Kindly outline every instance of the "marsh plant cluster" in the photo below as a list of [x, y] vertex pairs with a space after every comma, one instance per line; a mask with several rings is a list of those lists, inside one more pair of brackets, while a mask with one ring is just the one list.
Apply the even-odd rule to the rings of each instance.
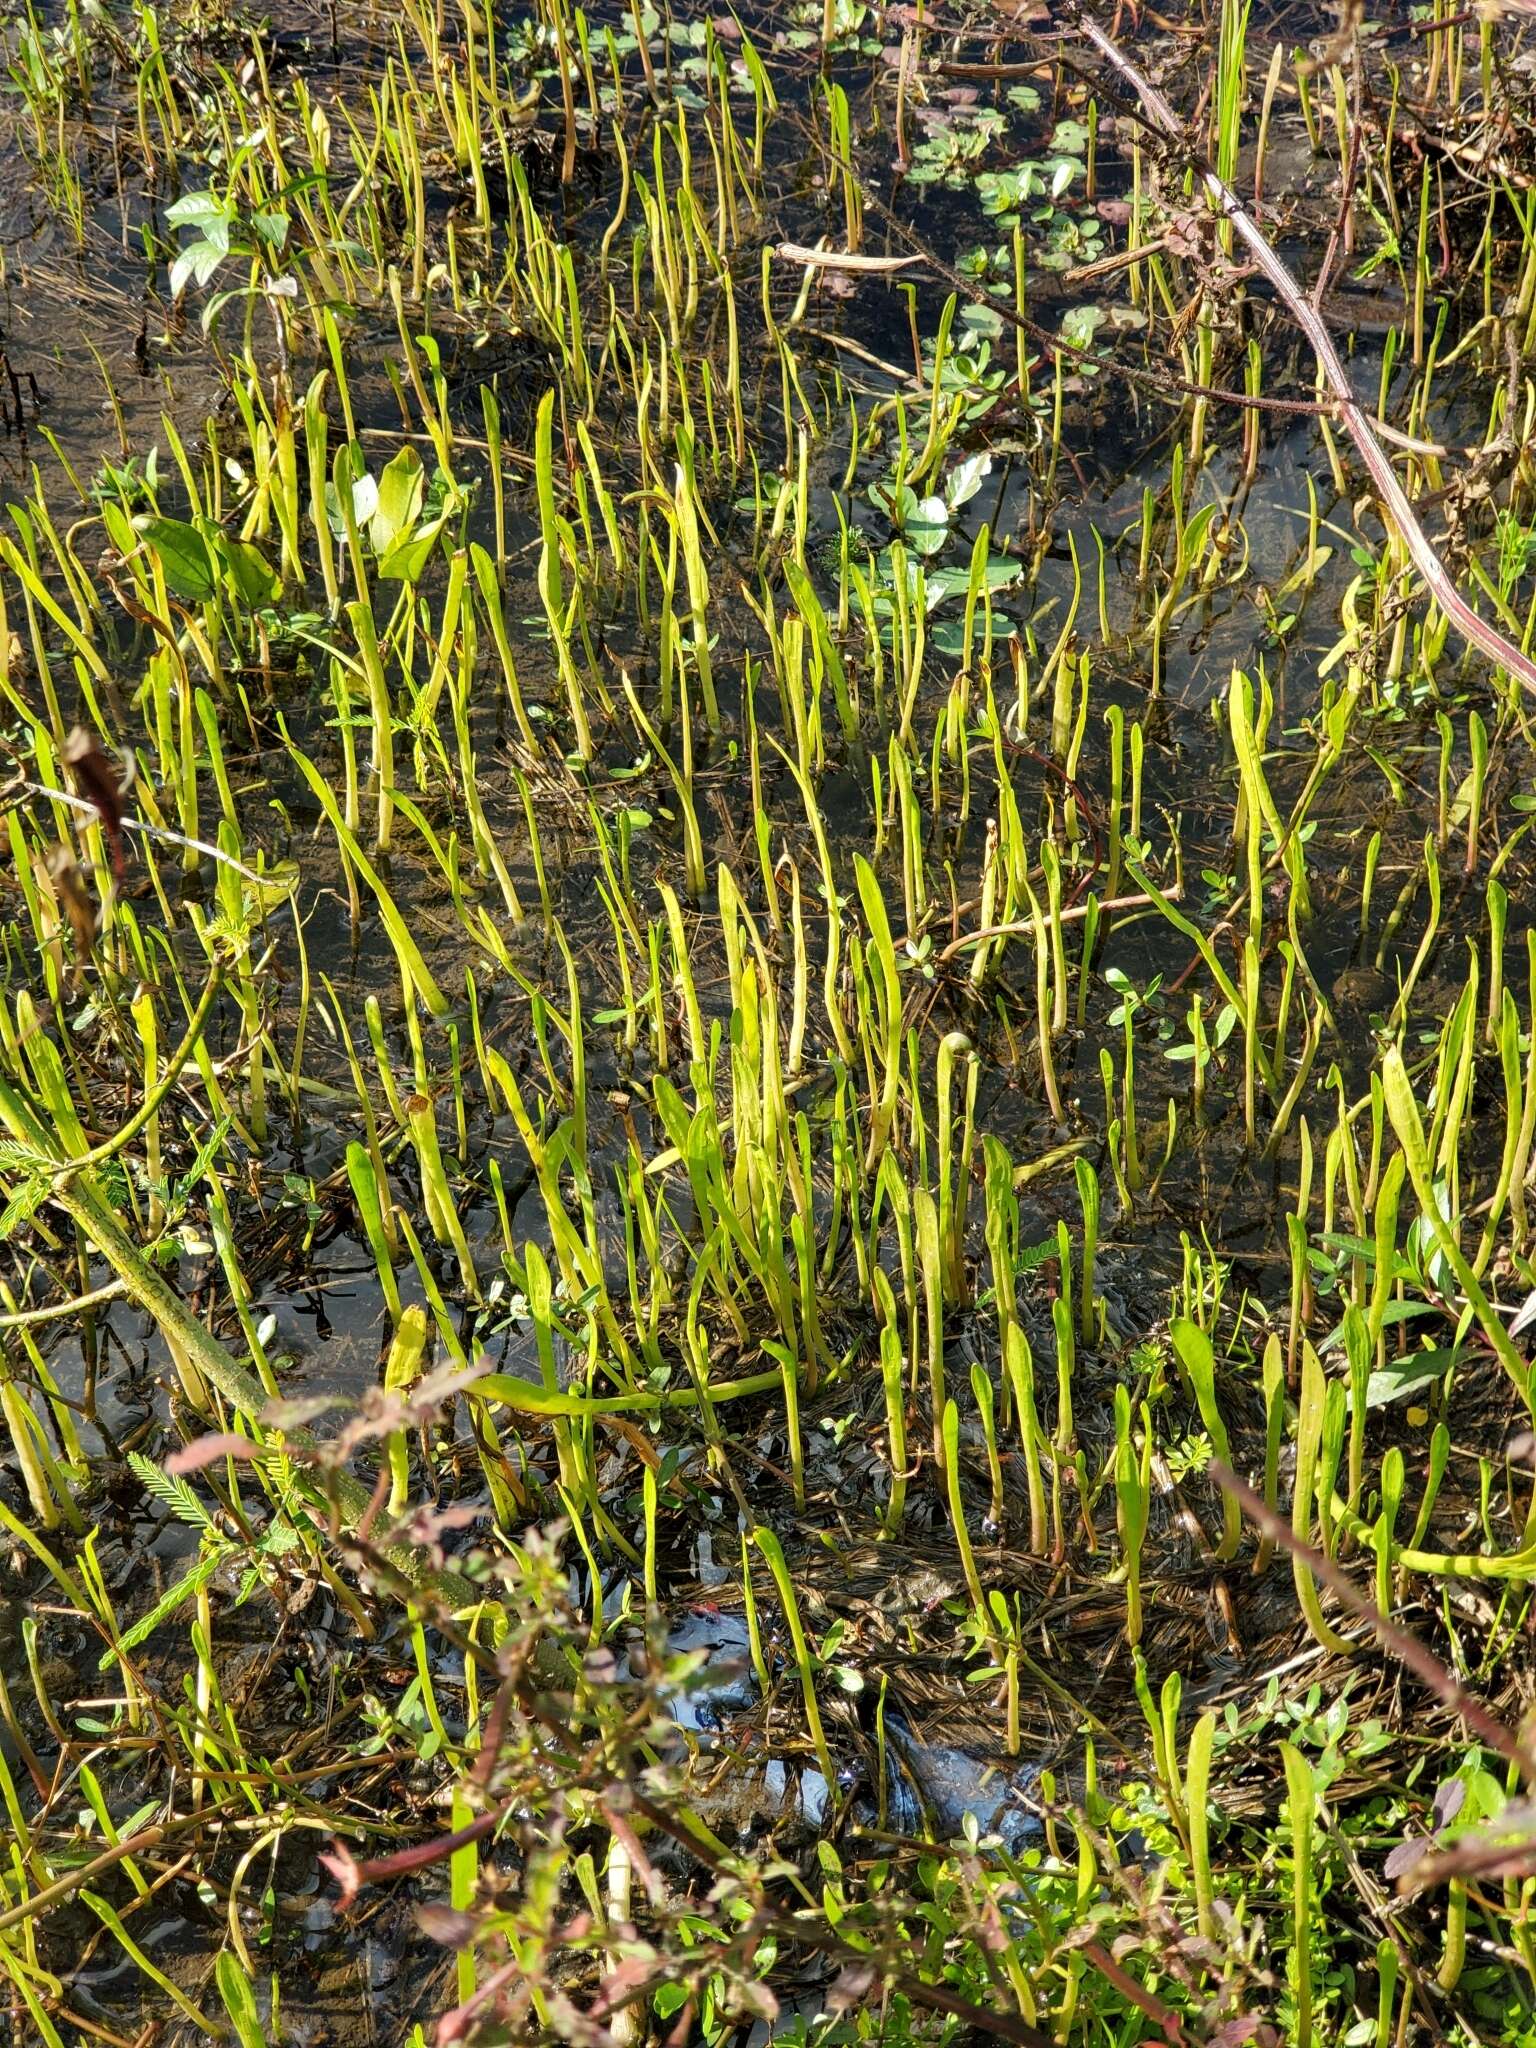
[[1536, 23], [1525, 0], [1383, 8], [1205, 0], [1181, 10], [945, 0], [686, 2], [16, 0], [0, 37], [0, 1451], [0, 1986], [12, 2039], [44, 2048], [569, 2042], [581, 2048], [1014, 2042], [1028, 2048], [1536, 2042], [1531, 1631], [1536, 1558], [1536, 924], [1531, 921], [1536, 593]]

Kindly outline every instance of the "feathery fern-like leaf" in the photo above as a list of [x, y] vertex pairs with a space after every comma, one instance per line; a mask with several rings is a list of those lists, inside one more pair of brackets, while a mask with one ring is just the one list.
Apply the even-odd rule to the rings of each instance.
[[121, 1635], [116, 1646], [105, 1651], [99, 1661], [98, 1669], [104, 1671], [117, 1660], [118, 1652], [131, 1651], [144, 1641], [187, 1599], [206, 1583], [227, 1555], [230, 1546], [225, 1545], [202, 1554], [187, 1572], [166, 1591], [152, 1609]]
[[216, 1533], [216, 1525], [186, 1479], [169, 1476], [150, 1460], [138, 1452], [129, 1452], [127, 1461], [148, 1492], [158, 1500], [179, 1520], [193, 1527]]

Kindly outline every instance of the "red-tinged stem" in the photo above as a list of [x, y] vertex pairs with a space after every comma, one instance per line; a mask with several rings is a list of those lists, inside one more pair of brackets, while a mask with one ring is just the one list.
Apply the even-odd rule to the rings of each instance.
[[346, 1851], [334, 1859], [322, 1858], [342, 1879], [345, 1905], [362, 1885], [381, 1882], [443, 1861], [459, 1849], [483, 1838], [495, 1829], [508, 1811], [512, 1802], [508, 1800], [456, 1830], [381, 1858], [355, 1864]]
[[436, 2035], [437, 2048], [444, 2048], [465, 2039], [475, 2015], [484, 2009], [507, 1984], [523, 1974], [521, 1965], [515, 1960], [501, 1967], [479, 1986], [471, 1998], [443, 2015], [438, 2024]]

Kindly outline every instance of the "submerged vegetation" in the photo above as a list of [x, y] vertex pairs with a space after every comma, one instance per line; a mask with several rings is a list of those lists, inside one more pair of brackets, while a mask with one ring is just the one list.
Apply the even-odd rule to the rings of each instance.
[[1135, 8], [807, 0], [716, 12], [600, 4], [19, 0], [0, 33], [0, 817], [0, 1560], [0, 1973], [12, 2038], [35, 2044], [900, 2043], [1536, 2043], [1532, 1582], [1536, 1580], [1536, 932], [1531, 897], [1536, 603], [1536, 24], [1523, 0], [1370, 11], [1209, 0], [1176, 23]]

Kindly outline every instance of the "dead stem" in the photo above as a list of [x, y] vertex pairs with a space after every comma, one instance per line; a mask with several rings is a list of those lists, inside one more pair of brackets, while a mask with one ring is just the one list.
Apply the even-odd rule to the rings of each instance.
[[1321, 317], [1232, 190], [1191, 145], [1185, 131], [1165, 99], [1124, 52], [1084, 11], [1076, 17], [1083, 33], [1138, 95], [1157, 129], [1195, 172], [1224, 218], [1229, 221], [1311, 345], [1324, 376], [1333, 393], [1340, 417], [1432, 596], [1459, 633], [1504, 668], [1528, 690], [1536, 692], [1536, 664], [1462, 599], [1422, 528], [1415, 511], [1353, 393], [1333, 340]]

